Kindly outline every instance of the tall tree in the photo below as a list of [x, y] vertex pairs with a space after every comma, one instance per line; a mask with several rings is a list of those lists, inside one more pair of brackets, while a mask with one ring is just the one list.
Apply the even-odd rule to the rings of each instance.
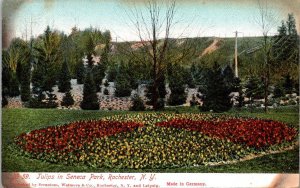
[[82, 60], [79, 60], [77, 63], [76, 68], [76, 72], [77, 84], [83, 84], [84, 82], [85, 77], [85, 73], [86, 71], [83, 63]]
[[169, 68], [168, 69], [168, 79], [169, 87], [171, 91], [170, 98], [169, 96], [168, 103], [170, 105], [181, 105], [185, 103], [186, 101], [186, 95], [185, 91], [186, 87], [185, 88], [186, 83], [185, 72], [184, 68], [180, 65], [178, 64], [174, 64]]
[[215, 112], [219, 112], [228, 111], [232, 106], [232, 101], [230, 96], [229, 96], [232, 91], [230, 89], [225, 83], [224, 75], [221, 68], [218, 63], [215, 63], [212, 69], [208, 71], [206, 82], [204, 87], [201, 88], [200, 91], [202, 94], [203, 106], [202, 104], [201, 110], [206, 111], [212, 110]]
[[139, 11], [136, 6], [132, 14], [131, 21], [135, 28], [140, 41], [141, 50], [145, 55], [141, 57], [137, 56], [133, 50], [129, 50], [125, 49], [124, 51], [128, 52], [128, 54], [137, 58], [141, 62], [149, 62], [151, 65], [150, 72], [151, 70], [151, 80], [153, 81], [152, 92], [153, 110], [158, 110], [158, 101], [159, 97], [158, 86], [161, 78], [166, 71], [167, 66], [167, 62], [173, 63], [182, 61], [191, 54], [192, 50], [188, 40], [184, 40], [180, 48], [175, 46], [177, 45], [176, 40], [170, 39], [171, 32], [172, 28], [177, 22], [175, 19], [176, 8], [176, 4], [174, 0], [166, 2], [160, 2], [156, 0], [152, 0], [147, 2], [147, 11], [143, 10], [145, 9]]
[[83, 95], [83, 99], [80, 105], [81, 108], [85, 110], [98, 110], [99, 108], [99, 103], [93, 78], [93, 76], [90, 70], [87, 73], [84, 83]]
[[127, 70], [128, 70], [128, 67], [122, 60], [119, 65], [118, 70], [115, 81], [115, 88], [116, 88], [115, 92], [115, 96], [118, 97], [126, 97], [131, 95], [132, 88], [131, 87], [130, 80], [130, 76]]
[[62, 93], [69, 91], [71, 88], [71, 82], [70, 84], [71, 78], [68, 65], [67, 60], [65, 59], [62, 64], [61, 69], [59, 75], [58, 86], [59, 92], [64, 92]]

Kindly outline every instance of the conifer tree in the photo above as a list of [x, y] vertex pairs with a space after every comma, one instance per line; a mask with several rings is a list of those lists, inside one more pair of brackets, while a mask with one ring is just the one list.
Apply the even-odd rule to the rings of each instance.
[[58, 86], [59, 92], [66, 92], [70, 90], [71, 88], [71, 82], [70, 84], [71, 78], [69, 70], [68, 64], [66, 60], [64, 60], [62, 65], [61, 68], [59, 75]]
[[83, 99], [80, 105], [81, 108], [85, 110], [98, 110], [99, 108], [99, 104], [98, 99], [94, 82], [93, 77], [93, 76], [90, 70], [89, 70], [86, 76], [84, 83], [83, 95]]
[[86, 73], [85, 68], [83, 62], [81, 60], [77, 63], [76, 76], [77, 80], [77, 84], [82, 84], [84, 83], [85, 75], [85, 71]]
[[100, 86], [102, 83], [103, 78], [105, 77], [105, 73], [106, 67], [103, 63], [98, 63], [98, 64], [94, 66], [92, 70], [93, 74], [93, 76], [96, 88], [96, 92], [99, 92], [101, 90]]
[[202, 110], [207, 111], [212, 110], [215, 112], [222, 112], [227, 111], [232, 107], [232, 103], [231, 98], [229, 95], [231, 92], [230, 88], [225, 84], [225, 82], [223, 74], [221, 68], [216, 62], [211, 70], [209, 70], [209, 74], [207, 74], [208, 78], [206, 79], [206, 83], [204, 89], [202, 89], [203, 99], [203, 104], [201, 108]]
[[170, 65], [170, 67], [168, 69], [168, 77], [169, 87], [171, 91], [170, 98], [169, 96], [168, 103], [170, 105], [181, 105], [185, 103], [186, 102], [185, 83], [186, 83], [185, 76], [185, 72], [183, 67], [178, 64], [173, 64], [175, 65]]
[[70, 91], [67, 91], [65, 94], [61, 103], [62, 106], [67, 106], [65, 107], [71, 106], [75, 103], [74, 102], [73, 96], [72, 96]]
[[31, 63], [28, 58], [28, 61], [26, 62], [22, 65], [21, 77], [21, 100], [24, 101], [29, 101], [31, 94], [30, 86], [31, 68]]
[[115, 81], [115, 88], [116, 88], [115, 92], [115, 96], [118, 97], [126, 97], [131, 95], [131, 91], [130, 76], [127, 71], [128, 67], [127, 68], [124, 62], [120, 62], [120, 64], [118, 68], [118, 72]]

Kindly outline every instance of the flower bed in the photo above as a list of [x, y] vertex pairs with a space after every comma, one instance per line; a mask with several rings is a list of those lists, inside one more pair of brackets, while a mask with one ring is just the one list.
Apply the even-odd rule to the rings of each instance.
[[156, 123], [157, 126], [166, 127], [184, 128], [193, 131], [197, 131], [209, 136], [215, 137], [223, 139], [228, 139], [236, 143], [245, 144], [250, 147], [261, 148], [281, 143], [285, 141], [290, 141], [294, 139], [296, 135], [296, 130], [280, 122], [272, 121], [268, 120], [248, 119], [234, 119], [214, 121], [204, 121], [202, 120], [198, 121], [187, 119], [174, 119], [170, 121]]
[[92, 141], [96, 138], [113, 135], [118, 133], [128, 131], [132, 131], [134, 128], [144, 126], [140, 123], [130, 122], [103, 121], [95, 121], [91, 120], [89, 121], [81, 121], [75, 122], [61, 126], [55, 126], [37, 130], [32, 131], [28, 133], [24, 133], [17, 137], [15, 139], [16, 144], [20, 146], [24, 150], [31, 153], [41, 153], [60, 152], [62, 151], [67, 152], [71, 152], [77, 149], [82, 147], [83, 145]]
[[27, 156], [49, 162], [71, 165], [83, 164], [97, 168], [107, 167], [110, 168], [167, 168], [199, 165], [208, 164], [212, 162], [221, 162], [230, 161], [242, 158], [253, 152], [253, 149], [267, 148], [269, 146], [291, 141], [295, 138], [296, 132], [297, 131], [280, 122], [263, 120], [235, 118], [228, 116], [223, 116], [200, 114], [181, 114], [159, 113], [137, 113], [133, 114], [113, 116], [104, 118], [97, 121], [83, 121], [75, 122], [60, 126], [55, 126], [24, 133], [15, 138], [15, 142]]

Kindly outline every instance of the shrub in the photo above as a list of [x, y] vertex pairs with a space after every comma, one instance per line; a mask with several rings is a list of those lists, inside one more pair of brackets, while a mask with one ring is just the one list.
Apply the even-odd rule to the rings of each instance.
[[109, 95], [109, 92], [107, 88], [105, 88], [103, 92], [105, 96], [106, 95]]
[[199, 108], [204, 111], [208, 111], [212, 110], [215, 112], [222, 112], [230, 110], [232, 106], [232, 104], [231, 97], [229, 96], [232, 91], [232, 87], [227, 84], [226, 84], [224, 75], [219, 64], [215, 63], [213, 69], [209, 71], [204, 88], [200, 91], [203, 93], [202, 101], [203, 99], [203, 105]]
[[67, 106], [65, 107], [72, 106], [74, 104], [74, 100], [72, 95], [71, 94], [69, 90], [68, 92], [66, 92], [61, 103], [62, 106]]
[[70, 90], [71, 88], [71, 84], [70, 82], [71, 78], [67, 62], [68, 61], [64, 60], [62, 65], [61, 68], [59, 76], [58, 85], [59, 92], [66, 92]]
[[97, 95], [95, 85], [93, 79], [92, 72], [91, 74], [90, 70], [86, 76], [84, 84], [83, 95], [83, 99], [80, 105], [81, 108], [85, 110], [98, 110], [99, 108], [99, 104]]
[[2, 107], [6, 107], [4, 106], [8, 105], [8, 101], [6, 97], [7, 96], [3, 96], [2, 94]]
[[56, 101], [56, 95], [54, 94], [46, 94], [48, 95], [47, 99], [44, 93], [43, 95], [41, 92], [41, 94], [33, 96], [29, 101], [28, 106], [30, 108], [56, 108], [58, 105]]
[[143, 100], [137, 95], [135, 95], [132, 99], [133, 104], [130, 108], [130, 111], [143, 111], [145, 110], [145, 106]]

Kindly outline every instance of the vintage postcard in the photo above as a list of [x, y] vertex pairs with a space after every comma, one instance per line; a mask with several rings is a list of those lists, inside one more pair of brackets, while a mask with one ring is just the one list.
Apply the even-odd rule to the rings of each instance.
[[299, 187], [299, 65], [300, 1], [296, 0], [88, 0], [2, 0], [2, 4], [1, 116], [2, 186], [6, 188], [46, 188], [50, 187], [73, 188], [178, 188], [221, 187]]

